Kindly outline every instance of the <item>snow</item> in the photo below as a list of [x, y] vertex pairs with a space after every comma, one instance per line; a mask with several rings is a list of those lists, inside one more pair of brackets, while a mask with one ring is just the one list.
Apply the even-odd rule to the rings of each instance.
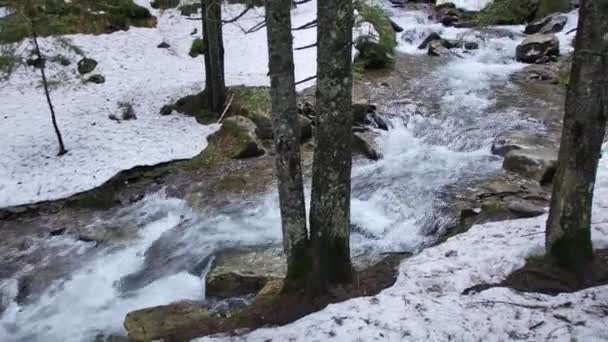
[[438, 5], [445, 3], [453, 3], [457, 8], [461, 8], [466, 10], [475, 11], [479, 11], [486, 7], [489, 4], [493, 2], [493, 0], [437, 0], [436, 3]]
[[[83, 50], [86, 56], [96, 59], [100, 63], [94, 72], [105, 76], [106, 82], [100, 85], [84, 83], [84, 77], [77, 75], [75, 64], [81, 57], [56, 38], [39, 39], [45, 55], [63, 54], [71, 59], [72, 65], [66, 68], [58, 67], [56, 63], [48, 63], [51, 80], [61, 82], [52, 89], [51, 94], [68, 154], [61, 157], [56, 156], [58, 149], [39, 75], [33, 68], [18, 68], [8, 81], [0, 81], [0, 144], [2, 151], [0, 158], [0, 207], [12, 206], [62, 198], [99, 186], [119, 172], [140, 165], [151, 165], [172, 160], [193, 157], [206, 147], [206, 137], [218, 129], [217, 125], [201, 126], [192, 118], [177, 114], [165, 117], [158, 114], [161, 107], [182, 97], [202, 90], [204, 81], [203, 57], [191, 58], [188, 54], [192, 40], [200, 34], [200, 21], [187, 19], [174, 10], [159, 11], [151, 9], [147, 0], [136, 0], [140, 5], [148, 7], [158, 18], [157, 28], [136, 28], [98, 36], [77, 34], [61, 37]], [[242, 28], [250, 28], [264, 18], [263, 10], [256, 9], [234, 24], [224, 26], [226, 80], [228, 85], [268, 85], [266, 34], [265, 29], [245, 35]], [[295, 52], [296, 78], [301, 79], [314, 75], [316, 68], [316, 50], [313, 48]], [[315, 18], [316, 0], [297, 7], [293, 12], [293, 26], [303, 25]], [[121, 117], [118, 105], [121, 101], [132, 102], [138, 120], [117, 122], [107, 118], [112, 114]], [[294, 46], [308, 45], [316, 41], [316, 29], [295, 31]], [[243, 5], [225, 5], [224, 18], [231, 18], [243, 10]], [[16, 47], [19, 53], [26, 55], [31, 48], [28, 41]], [[156, 48], [163, 40], [172, 46], [168, 49]], [[198, 35], [190, 35], [197, 28]], [[310, 86], [311, 81], [299, 87]]]
[[[504, 341], [508, 340], [595, 341], [608, 339], [608, 326], [605, 321], [605, 311], [608, 306], [608, 285], [556, 296], [520, 293], [506, 288], [494, 288], [472, 295], [461, 295], [462, 291], [476, 284], [501, 282], [513, 271], [523, 266], [526, 258], [544, 253], [544, 231], [547, 215], [539, 217], [478, 225], [463, 233], [402, 262], [396, 284], [373, 297], [358, 298], [331, 305], [323, 310], [283, 327], [259, 329], [241, 337], [209, 337], [198, 339], [199, 342], [216, 340], [279, 341], [413, 341]], [[592, 225], [592, 234], [595, 248], [608, 248], [608, 161], [605, 157], [600, 163], [595, 190]]]

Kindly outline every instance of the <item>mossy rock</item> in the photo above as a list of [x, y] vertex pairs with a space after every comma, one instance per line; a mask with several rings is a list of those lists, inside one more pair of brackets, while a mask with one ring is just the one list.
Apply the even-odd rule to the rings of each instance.
[[165, 9], [176, 8], [181, 2], [181, 0], [152, 0], [150, 4], [152, 8], [157, 9]]
[[356, 48], [361, 52], [358, 61], [366, 68], [383, 68], [392, 64], [393, 60], [394, 51], [397, 46], [396, 34], [390, 19], [380, 7], [370, 6], [360, 3], [357, 5], [362, 21], [371, 23], [378, 34], [378, 39], [375, 43], [361, 40], [356, 43], [360, 46]]
[[85, 57], [78, 62], [78, 72], [81, 74], [86, 74], [91, 72], [94, 71], [98, 63], [97, 61], [91, 58], [87, 58]]
[[189, 53], [189, 57], [195, 58], [201, 55], [204, 55], [204, 43], [203, 39], [199, 38], [197, 38], [193, 40]]
[[175, 104], [171, 105], [173, 109], [180, 113], [195, 117], [199, 123], [204, 124], [210, 124], [216, 122], [218, 118], [215, 114], [212, 113], [207, 109], [205, 92], [204, 91], [194, 95], [189, 95], [179, 99]]
[[476, 15], [475, 21], [483, 25], [517, 25], [529, 22], [535, 18], [538, 8], [538, 2], [534, 0], [496, 0]]
[[208, 139], [212, 141], [220, 146], [226, 155], [234, 159], [241, 159], [257, 157], [262, 155], [266, 152], [262, 148], [255, 134], [256, 128], [255, 124], [248, 118], [240, 116], [233, 116], [226, 119], [218, 132]]

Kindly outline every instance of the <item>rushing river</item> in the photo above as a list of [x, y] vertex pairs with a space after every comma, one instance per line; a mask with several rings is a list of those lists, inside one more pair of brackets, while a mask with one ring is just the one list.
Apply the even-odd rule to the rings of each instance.
[[[387, 132], [379, 131], [377, 140], [384, 157], [378, 162], [357, 161], [353, 169], [352, 221], [355, 232], [352, 236], [353, 255], [406, 251], [415, 252], [433, 242], [434, 237], [424, 231], [435, 219], [433, 204], [441, 189], [460, 180], [487, 175], [499, 171], [501, 159], [490, 153], [491, 139], [504, 130], [537, 125], [526, 120], [517, 108], [497, 104], [497, 96], [504, 93], [518, 94], [521, 90], [509, 81], [509, 76], [524, 67], [514, 61], [515, 46], [522, 40], [521, 26], [483, 32], [465, 29], [444, 28], [428, 19], [428, 13], [415, 10], [392, 9], [386, 5], [395, 21], [405, 29], [398, 36], [399, 43], [396, 67], [417, 70], [414, 77], [406, 78], [394, 98], [374, 99], [383, 113], [390, 119], [391, 127]], [[56, 252], [48, 262], [62, 262], [61, 254], [82, 255], [82, 265], [54, 283], [32, 302], [20, 306], [8, 296], [7, 309], [0, 315], [0, 341], [91, 341], [99, 334], [124, 334], [122, 323], [126, 313], [136, 309], [187, 299], [199, 300], [203, 299], [205, 265], [211, 254], [226, 247], [280, 243], [280, 230], [277, 198], [274, 193], [260, 195], [257, 204], [237, 203], [209, 212], [196, 212], [183, 201], [158, 194], [152, 194], [118, 214], [119, 225], [136, 227], [136, 237], [90, 253], [92, 243], [74, 241], [62, 236], [51, 238], [49, 244], [56, 244]], [[433, 30], [449, 38], [465, 33], [480, 42], [480, 49], [448, 58], [429, 57], [415, 47]], [[16, 295], [18, 288], [16, 279], [4, 279], [0, 284], [5, 293]]]

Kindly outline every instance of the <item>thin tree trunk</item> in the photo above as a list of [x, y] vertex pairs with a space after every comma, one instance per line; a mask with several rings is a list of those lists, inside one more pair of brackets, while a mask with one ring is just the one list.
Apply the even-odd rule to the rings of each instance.
[[316, 92], [317, 106], [316, 146], [314, 155], [310, 221], [311, 229], [311, 240], [313, 244], [316, 287], [323, 289], [352, 281], [352, 271], [349, 240], [350, 234], [350, 206], [352, 158], [351, 154], [352, 100], [352, 73], [351, 69], [353, 9], [351, 0], [324, 0], [317, 2], [318, 10], [317, 87]]
[[276, 150], [276, 167], [283, 234], [284, 251], [287, 256], [287, 287], [298, 287], [301, 282], [305, 280], [311, 269], [311, 265], [306, 220], [305, 202], [300, 157], [300, 134], [298, 124], [293, 55], [293, 40], [291, 32], [291, 21], [290, 12], [292, 0], [266, 0], [266, 15], [272, 106], [272, 117], [274, 133], [274, 142]]
[[558, 166], [555, 178], [551, 206], [546, 232], [546, 248], [548, 255], [555, 258], [563, 268], [580, 271], [589, 263], [593, 256], [590, 227], [594, 185], [608, 114], [608, 0], [582, 0], [577, 36], [569, 87], [567, 96], [563, 130], [558, 160]]
[[65, 148], [60, 130], [59, 130], [53, 105], [51, 99], [46, 76], [45, 69], [45, 60], [44, 60], [38, 43], [38, 39], [34, 20], [31, 18], [30, 22], [32, 30], [32, 38], [34, 43], [35, 49], [36, 54], [39, 61], [41, 63], [40, 68], [42, 78], [43, 86], [49, 108], [50, 109], [52, 122], [59, 146], [58, 156], [62, 156], [68, 152]]
[[204, 57], [206, 74], [205, 89], [208, 109], [212, 112], [218, 114], [222, 112], [226, 96], [226, 89], [224, 75], [224, 53], [221, 14], [221, 4], [220, 0], [201, 0], [203, 29], [203, 36], [205, 56]]

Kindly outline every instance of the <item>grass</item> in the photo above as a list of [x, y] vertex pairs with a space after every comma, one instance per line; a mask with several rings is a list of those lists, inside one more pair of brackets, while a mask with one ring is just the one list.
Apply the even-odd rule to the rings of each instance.
[[[369, 6], [361, 2], [355, 4], [363, 21], [371, 23], [378, 33], [379, 43], [360, 42], [360, 53], [357, 61], [362, 64], [364, 68], [370, 68], [374, 69], [383, 68], [392, 64], [394, 52], [397, 45], [396, 34], [388, 17], [381, 8], [373, 6]], [[357, 73], [353, 76], [359, 76]]]
[[195, 58], [199, 56], [200, 55], [204, 55], [204, 43], [203, 39], [199, 38], [197, 38], [193, 40], [189, 53], [189, 57]]
[[[34, 0], [46, 5], [44, 11], [39, 12], [36, 17], [36, 28], [39, 36], [73, 34], [78, 33], [95, 34], [108, 33], [120, 30], [126, 30], [131, 26], [152, 27], [156, 25], [156, 20], [147, 9], [136, 4], [131, 0], [74, 0], [68, 3], [56, 0]], [[31, 35], [31, 25], [28, 18], [21, 14], [16, 13], [0, 20], [0, 43], [13, 43], [18, 42]]]
[[15, 48], [11, 46], [7, 45], [2, 45], [0, 48], [0, 80], [8, 79], [12, 73], [19, 64], [23, 63], [23, 61], [15, 52]]
[[536, 13], [539, 5], [533, 0], [496, 0], [480, 12], [475, 16], [475, 21], [482, 25], [514, 25], [523, 24], [534, 19]]

